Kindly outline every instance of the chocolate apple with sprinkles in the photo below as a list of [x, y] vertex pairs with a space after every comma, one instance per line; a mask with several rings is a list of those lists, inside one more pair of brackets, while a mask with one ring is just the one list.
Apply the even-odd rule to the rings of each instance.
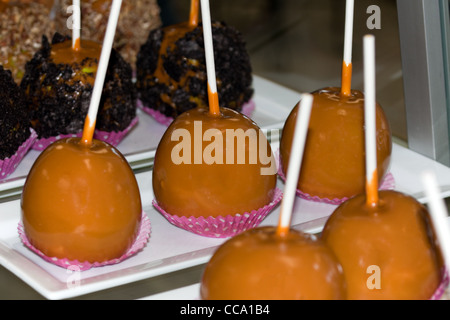
[[[80, 135], [83, 129], [84, 121], [91, 97], [101, 50], [101, 44], [87, 40], [81, 40], [81, 50], [73, 50], [71, 38], [55, 33], [51, 45], [46, 36], [42, 37], [42, 47], [27, 64], [25, 74], [20, 86], [25, 93], [32, 124], [41, 139], [52, 137], [63, 137], [70, 134]], [[113, 48], [110, 58], [98, 114], [96, 127], [99, 132], [121, 133], [128, 130], [137, 121], [136, 112], [136, 96], [134, 86], [132, 82], [132, 70], [129, 64]], [[95, 138], [106, 141], [100, 136]], [[107, 141], [114, 145], [118, 144], [111, 141]]]
[[[157, 111], [161, 114], [172, 119], [184, 112], [198, 106], [207, 107], [207, 84], [206, 69], [202, 23], [190, 21], [157, 29], [151, 31], [145, 44], [141, 46], [137, 59], [137, 88], [139, 101], [145, 108]], [[212, 25], [214, 48], [214, 56], [216, 63], [216, 74], [220, 107], [227, 107], [242, 112], [246, 104], [251, 104], [251, 99], [254, 91], [252, 87], [252, 69], [244, 40], [240, 32], [223, 22], [215, 21]]]
[[13, 79], [10, 71], [0, 66], [0, 85], [2, 89], [0, 93], [0, 159], [4, 159], [12, 156], [23, 142], [30, 137], [30, 121], [25, 104], [25, 99], [23, 93]]
[[36, 133], [31, 128], [30, 120], [25, 103], [25, 98], [23, 92], [15, 82], [11, 70], [5, 70], [0, 64], [0, 86], [3, 90], [0, 90], [0, 179], [7, 178], [15, 169], [36, 138]]

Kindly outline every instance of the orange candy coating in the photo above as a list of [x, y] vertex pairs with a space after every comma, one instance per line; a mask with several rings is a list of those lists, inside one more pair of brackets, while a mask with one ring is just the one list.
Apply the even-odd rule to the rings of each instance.
[[213, 300], [217, 299], [232, 300], [269, 300], [274, 299], [279, 300], [302, 299], [310, 300], [315, 299], [346, 299], [346, 285], [341, 266], [332, 251], [319, 240], [314, 237], [292, 229], [284, 236], [279, 236], [276, 232], [276, 227], [258, 227], [244, 232], [230, 239], [220, 246], [208, 263], [204, 271], [201, 283], [201, 298]]
[[65, 258], [82, 262], [101, 262], [120, 257], [130, 248], [136, 238], [140, 226], [142, 210], [140, 194], [136, 179], [128, 163], [118, 150], [106, 143], [95, 139], [89, 147], [80, 143], [80, 138], [68, 138], [55, 142], [42, 152], [34, 164], [26, 180], [21, 198], [22, 220], [25, 233], [32, 245], [50, 257]]
[[[262, 174], [262, 169], [275, 165], [274, 158], [269, 144], [264, 136], [259, 137], [259, 129], [255, 123], [245, 116], [233, 110], [225, 108], [220, 108], [220, 115], [212, 115], [207, 108], [198, 107], [185, 112], [177, 117], [168, 128], [162, 138], [156, 151], [153, 172], [153, 191], [158, 204], [169, 214], [181, 216], [193, 217], [213, 217], [240, 214], [261, 208], [271, 202], [275, 191], [276, 181], [276, 169], [270, 170], [270, 174]], [[231, 141], [229, 132], [238, 133], [238, 129], [242, 133], [253, 132], [257, 138], [257, 143], [251, 143], [249, 139]], [[238, 155], [245, 155], [245, 159], [239, 163]], [[227, 159], [227, 155], [230, 151], [234, 152], [234, 156]], [[260, 156], [260, 152], [265, 153], [265, 157]]]
[[[297, 188], [310, 195], [329, 199], [350, 197], [363, 192], [365, 188], [364, 95], [360, 92], [352, 89], [350, 97], [341, 96], [340, 88], [325, 88], [312, 93], [314, 98], [300, 176]], [[381, 107], [377, 103], [376, 110], [377, 144], [377, 165], [379, 182], [383, 178], [389, 167], [392, 149], [391, 133], [387, 119]], [[298, 103], [285, 122], [280, 143], [280, 154], [282, 169], [285, 175], [289, 159], [298, 107]]]
[[365, 195], [361, 194], [343, 203], [336, 209], [327, 222], [322, 233], [322, 239], [335, 253], [342, 265], [347, 282], [348, 294], [348, 299], [397, 299], [429, 299], [438, 288], [441, 278], [441, 258], [430, 225], [430, 218], [425, 207], [411, 197], [396, 191], [379, 191], [379, 204], [375, 207], [366, 205]]

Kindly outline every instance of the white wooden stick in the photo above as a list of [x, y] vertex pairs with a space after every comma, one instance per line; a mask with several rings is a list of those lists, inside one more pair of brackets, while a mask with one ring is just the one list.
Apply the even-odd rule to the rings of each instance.
[[345, 21], [344, 46], [344, 61], [347, 65], [351, 63], [352, 61], [352, 49], [353, 31], [354, 9], [354, 0], [347, 0], [346, 3]]
[[288, 166], [284, 193], [280, 213], [278, 230], [288, 230], [291, 222], [291, 217], [296, 195], [296, 191], [303, 157], [304, 150], [308, 129], [313, 100], [313, 95], [306, 93], [302, 95], [299, 107], [296, 121], [293, 141], [292, 143]]
[[93, 90], [92, 97], [90, 103], [88, 114], [90, 125], [94, 126], [96, 119], [99, 105], [103, 89], [104, 82], [109, 62], [109, 60], [113, 43], [122, 2], [122, 0], [113, 0], [112, 6], [104, 39], [94, 85]]
[[81, 29], [81, 11], [80, 0], [73, 0], [72, 13], [72, 22], [73, 20], [72, 29], [72, 48], [76, 50], [76, 44], [77, 40], [81, 37], [80, 33]]
[[375, 39], [373, 35], [365, 35], [363, 39], [364, 51], [364, 74], [365, 108], [364, 114], [365, 120], [365, 138], [366, 160], [366, 181], [370, 183], [375, 178], [374, 173], [377, 169], [376, 129], [376, 98], [375, 94], [376, 90], [375, 77]]
[[214, 54], [212, 34], [211, 20], [210, 11], [209, 0], [201, 0], [201, 9], [202, 17], [203, 31], [205, 51], [206, 61], [207, 75], [207, 79], [208, 83], [211, 93], [216, 93], [217, 89], [215, 69]]

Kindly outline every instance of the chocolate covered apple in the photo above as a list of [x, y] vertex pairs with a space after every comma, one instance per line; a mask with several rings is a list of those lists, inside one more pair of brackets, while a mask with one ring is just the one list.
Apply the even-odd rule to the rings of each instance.
[[[93, 88], [97, 73], [102, 44], [89, 40], [81, 39], [79, 43], [80, 47], [77, 51], [72, 48], [73, 39], [55, 33], [51, 45], [44, 36], [42, 47], [27, 64], [27, 68], [21, 86], [25, 93], [33, 127], [38, 134], [40, 139], [44, 139], [67, 135], [73, 135], [78, 134], [83, 130], [83, 126], [93, 92]], [[112, 49], [102, 95], [101, 105], [98, 113], [96, 129], [105, 132], [118, 134], [126, 131], [135, 124], [136, 116], [136, 97], [132, 77], [131, 65], [127, 64], [117, 51]]]
[[[203, 23], [198, 18], [198, 0], [191, 0], [190, 20], [184, 22], [155, 29], [150, 32], [146, 41], [142, 46], [137, 57], [137, 74], [136, 85], [139, 98], [143, 105], [144, 110], [159, 119], [163, 116], [173, 119], [182, 113], [198, 106], [204, 107], [208, 105], [207, 80], [203, 27]], [[214, 56], [217, 67], [215, 71], [220, 106], [243, 112], [243, 107], [251, 102], [254, 91], [252, 87], [252, 70], [248, 52], [242, 35], [239, 31], [223, 22], [216, 21], [212, 22], [212, 35], [214, 43]]]

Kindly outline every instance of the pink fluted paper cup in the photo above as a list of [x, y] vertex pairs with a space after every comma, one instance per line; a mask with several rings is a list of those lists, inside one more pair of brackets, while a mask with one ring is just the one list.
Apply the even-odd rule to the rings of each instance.
[[429, 300], [439, 300], [443, 298], [445, 294], [449, 284], [449, 276], [448, 272], [444, 266], [443, 278], [439, 286], [433, 295]]
[[[335, 198], [331, 199], [327, 198], [322, 198], [317, 196], [313, 196], [298, 189], [296, 191], [296, 195], [301, 198], [311, 201], [320, 202], [334, 205], [338, 205], [344, 202], [349, 199], [348, 197], [340, 198]], [[393, 190], [395, 187], [395, 180], [392, 173], [388, 172], [383, 178], [379, 186], [379, 190]], [[286, 178], [281, 168], [280, 164], [278, 166], [278, 175], [285, 183]], [[280, 162], [278, 158], [278, 164]]]
[[[115, 147], [116, 147], [138, 122], [139, 118], [136, 116], [124, 130], [116, 132], [109, 132], [98, 130], [94, 130], [94, 138], [108, 143]], [[69, 134], [62, 134], [55, 136], [47, 138], [41, 138], [36, 140], [32, 147], [33, 149], [38, 151], [42, 151], [47, 148], [50, 144], [54, 142], [65, 138], [78, 137], [82, 137], [82, 132], [77, 133]]]
[[[313, 196], [298, 189], [296, 191], [296, 195], [301, 198], [311, 201], [325, 203], [334, 205], [338, 205], [344, 202], [349, 199], [348, 197], [331, 199], [327, 198], [322, 198], [317, 196]], [[379, 186], [379, 190], [393, 190], [395, 187], [395, 180], [392, 173], [388, 172], [383, 178]], [[276, 153], [278, 175], [285, 183], [286, 178], [282, 170], [279, 148]]]
[[63, 258], [50, 257], [46, 255], [32, 245], [26, 236], [21, 221], [18, 225], [18, 232], [21, 240], [24, 245], [43, 259], [48, 262], [63, 268], [67, 268], [75, 266], [77, 267], [79, 271], [85, 271], [95, 267], [98, 267], [116, 264], [136, 254], [145, 247], [150, 237], [151, 229], [151, 225], [150, 220], [145, 212], [142, 212], [142, 218], [139, 231], [134, 243], [121, 257], [103, 262], [96, 262], [92, 263], [88, 262], [81, 262], [77, 260], [71, 260]]
[[130, 122], [129, 126], [122, 131], [114, 132], [110, 132], [98, 130], [95, 130], [94, 135], [95, 139], [104, 141], [110, 144], [115, 147], [119, 144], [132, 128], [137, 125], [139, 119], [137, 116]]
[[34, 130], [30, 128], [30, 135], [26, 141], [19, 147], [15, 154], [10, 157], [0, 160], [0, 180], [5, 178], [12, 174], [25, 156], [28, 151], [32, 146], [35, 142], [37, 138], [37, 134]]
[[154, 207], [172, 224], [183, 229], [202, 236], [214, 238], [225, 238], [234, 236], [246, 230], [258, 226], [264, 219], [281, 200], [283, 195], [281, 191], [277, 187], [272, 201], [262, 208], [241, 214], [212, 217], [188, 217], [173, 215], [170, 214], [160, 207], [156, 200], [153, 200]]
[[77, 137], [81, 137], [82, 133], [77, 133], [79, 134], [62, 134], [52, 137], [45, 138], [41, 138], [36, 140], [32, 147], [32, 149], [39, 151], [42, 151], [48, 147], [52, 143], [65, 138]]
[[[159, 111], [151, 108], [145, 105], [142, 101], [138, 99], [137, 102], [137, 107], [139, 108], [152, 117], [159, 123], [168, 126], [172, 123], [173, 120], [174, 119], [163, 114]], [[248, 117], [251, 117], [255, 109], [255, 104], [253, 100], [250, 100], [250, 101], [244, 104], [241, 112]]]

